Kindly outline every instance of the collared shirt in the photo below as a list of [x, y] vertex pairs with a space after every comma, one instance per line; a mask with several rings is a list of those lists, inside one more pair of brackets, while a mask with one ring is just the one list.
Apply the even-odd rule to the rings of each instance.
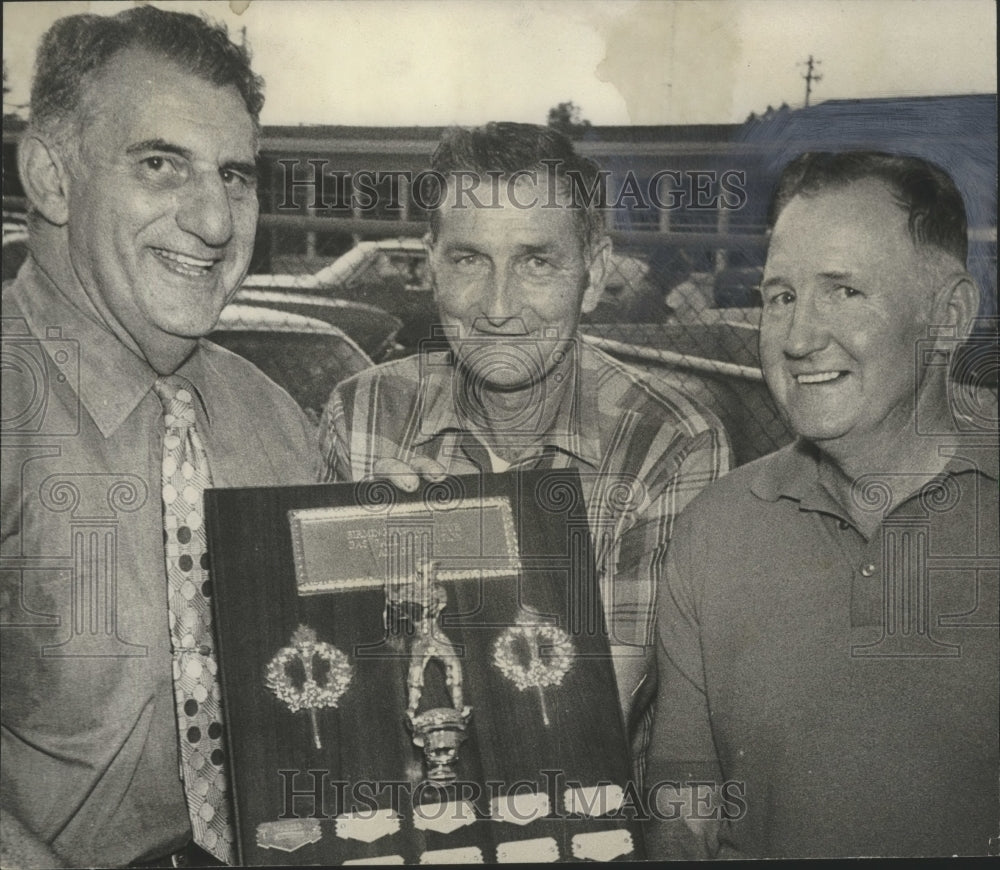
[[[730, 450], [724, 431], [711, 413], [687, 396], [623, 364], [581, 341], [563, 369], [569, 374], [557, 385], [551, 376], [538, 389], [559, 389], [557, 422], [538, 440], [531, 415], [540, 411], [541, 395], [533, 395], [506, 420], [505, 446], [523, 448], [509, 468], [575, 468], [580, 472], [624, 720], [638, 759], [645, 741], [655, 680], [652, 666], [655, 589], [677, 516], [692, 497], [730, 468]], [[497, 469], [486, 443], [461, 407], [466, 394], [448, 355], [423, 354], [375, 367], [337, 386], [320, 425], [328, 479], [346, 481], [372, 477], [376, 460], [389, 457], [407, 462], [418, 456], [431, 457], [455, 475], [487, 472]]]
[[[851, 494], [858, 506], [878, 513], [882, 521], [870, 538], [861, 533], [825, 481], [824, 465], [815, 449], [801, 441], [737, 470], [696, 499], [681, 518], [667, 562], [658, 618], [660, 693], [649, 751], [646, 783], [729, 783], [719, 841], [724, 853], [763, 857], [986, 854], [1000, 818], [998, 734], [998, 571], [1000, 567], [996, 434], [957, 434], [946, 469], [929, 482], [913, 479], [915, 494], [893, 506], [888, 487], [874, 477], [857, 480]], [[652, 827], [653, 857], [677, 857], [691, 841], [681, 821]]]
[[[2, 768], [3, 804], [74, 866], [112, 866], [175, 849], [191, 836], [180, 778], [172, 680], [160, 485], [164, 426], [161, 402], [151, 390], [157, 374], [101, 325], [83, 314], [30, 260], [3, 296], [4, 355], [2, 521]], [[196, 417], [216, 487], [313, 482], [319, 466], [314, 435], [294, 401], [248, 362], [204, 340], [177, 372], [192, 382], [198, 395]]]

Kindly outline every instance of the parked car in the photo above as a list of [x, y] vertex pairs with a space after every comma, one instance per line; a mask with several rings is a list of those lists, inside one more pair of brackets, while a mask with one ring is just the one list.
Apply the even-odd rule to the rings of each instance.
[[318, 271], [300, 274], [291, 273], [251, 274], [246, 277], [242, 287], [260, 289], [281, 288], [312, 292], [320, 291], [343, 290], [361, 285], [370, 285], [386, 279], [397, 279], [417, 290], [429, 288], [426, 276], [426, 252], [421, 239], [401, 238], [362, 242]]
[[278, 289], [261, 289], [249, 288], [244, 285], [233, 297], [233, 303], [263, 307], [318, 319], [341, 330], [353, 339], [370, 358], [378, 362], [392, 357], [400, 349], [395, 337], [404, 324], [399, 318], [376, 306], [350, 300], [294, 292]]
[[323, 295], [375, 307], [391, 313], [402, 322], [395, 338], [406, 354], [416, 351], [420, 339], [431, 334], [431, 328], [436, 321], [436, 312], [427, 275], [426, 252], [420, 239], [365, 240], [317, 272], [298, 274], [284, 273], [247, 275], [242, 290], [297, 291], [316, 296]]
[[231, 302], [224, 308], [214, 331], [208, 336], [210, 340], [248, 359], [288, 392], [299, 404], [313, 421], [317, 422], [331, 390], [338, 382], [372, 365], [372, 360], [353, 339], [340, 329], [316, 318], [290, 312]]
[[604, 291], [594, 310], [582, 317], [583, 324], [652, 322], [661, 322], [669, 311], [664, 302], [664, 292], [646, 259], [638, 255], [613, 252], [610, 259]]
[[5, 210], [3, 214], [2, 231], [2, 281], [8, 281], [16, 277], [18, 271], [28, 255], [28, 234], [26, 220], [23, 214], [9, 212]]
[[750, 323], [756, 323], [759, 318], [760, 302], [758, 288], [762, 275], [761, 267], [738, 267], [712, 271], [693, 271], [667, 293], [666, 301], [674, 321], [695, 323], [724, 319], [730, 312], [736, 319], [743, 319]]
[[[421, 340], [433, 335], [437, 316], [429, 274], [426, 251], [420, 239], [406, 238], [362, 242], [321, 270], [303, 274], [256, 274], [247, 276], [243, 285], [244, 290], [295, 291], [316, 295], [325, 294], [374, 306], [392, 312], [404, 323], [395, 338], [406, 352], [416, 352]], [[584, 319], [588, 322], [624, 322], [650, 319], [661, 320], [666, 314], [662, 292], [651, 278], [649, 264], [637, 255], [613, 253], [605, 293], [594, 311]]]

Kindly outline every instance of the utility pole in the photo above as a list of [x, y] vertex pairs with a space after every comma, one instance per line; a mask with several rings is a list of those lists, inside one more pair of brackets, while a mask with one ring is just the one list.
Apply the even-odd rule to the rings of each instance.
[[806, 74], [802, 76], [806, 80], [805, 107], [809, 107], [812, 87], [812, 83], [820, 81], [822, 76], [814, 71], [814, 67], [819, 65], [822, 61], [814, 59], [811, 53], [807, 61], [797, 65], [804, 65], [808, 68]]

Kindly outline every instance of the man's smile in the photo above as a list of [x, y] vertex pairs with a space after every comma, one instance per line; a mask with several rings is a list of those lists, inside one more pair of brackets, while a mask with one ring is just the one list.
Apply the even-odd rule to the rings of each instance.
[[793, 375], [796, 382], [801, 385], [811, 385], [828, 383], [846, 378], [849, 372], [841, 370], [831, 370], [808, 373], [804, 373]]
[[152, 251], [167, 267], [178, 274], [190, 277], [200, 277], [207, 274], [221, 259], [206, 259], [195, 257], [166, 249], [153, 247]]

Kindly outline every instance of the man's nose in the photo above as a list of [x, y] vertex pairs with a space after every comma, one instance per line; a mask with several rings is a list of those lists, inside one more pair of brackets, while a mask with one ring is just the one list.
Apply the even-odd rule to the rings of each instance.
[[510, 267], [504, 264], [497, 264], [487, 280], [486, 294], [483, 307], [483, 313], [489, 322], [495, 326], [500, 325], [519, 313], [515, 302], [517, 294], [516, 287], [516, 280]]
[[791, 358], [803, 358], [825, 347], [829, 339], [828, 327], [822, 314], [809, 298], [799, 298], [794, 304], [784, 341], [784, 354]]
[[233, 219], [230, 199], [222, 179], [215, 173], [204, 173], [182, 192], [183, 199], [178, 208], [177, 221], [181, 229], [196, 236], [205, 244], [212, 247], [219, 247], [225, 244], [231, 239], [233, 232]]

